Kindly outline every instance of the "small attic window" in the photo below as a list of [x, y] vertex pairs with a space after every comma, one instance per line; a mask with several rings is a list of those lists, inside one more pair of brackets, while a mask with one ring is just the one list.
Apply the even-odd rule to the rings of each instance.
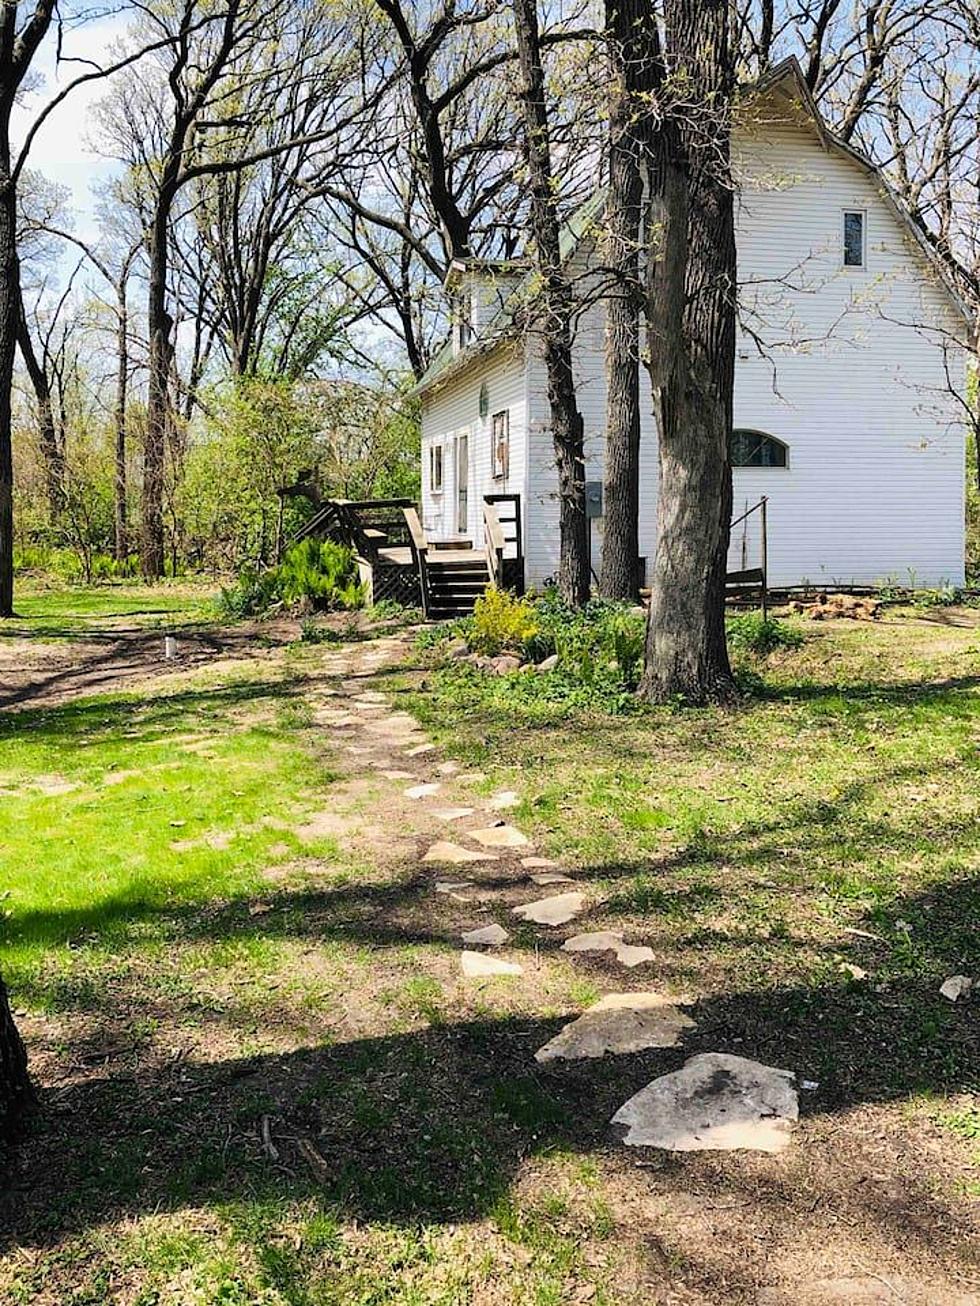
[[857, 268], [865, 266], [865, 215], [863, 211], [845, 211], [843, 215], [843, 258], [844, 266]]
[[452, 309], [453, 327], [458, 351], [466, 348], [473, 338], [473, 296], [470, 290], [456, 292], [452, 300]]

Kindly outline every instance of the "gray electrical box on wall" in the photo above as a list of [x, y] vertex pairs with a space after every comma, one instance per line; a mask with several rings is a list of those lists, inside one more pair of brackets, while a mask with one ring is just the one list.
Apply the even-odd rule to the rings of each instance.
[[598, 518], [603, 515], [603, 487], [601, 481], [586, 481], [585, 486], [585, 509], [587, 519]]

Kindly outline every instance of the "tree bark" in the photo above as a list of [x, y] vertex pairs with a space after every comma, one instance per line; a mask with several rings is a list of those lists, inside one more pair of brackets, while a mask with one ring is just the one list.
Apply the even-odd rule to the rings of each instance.
[[548, 114], [546, 105], [536, 0], [513, 0], [524, 120], [524, 141], [531, 199], [531, 224], [537, 268], [542, 284], [541, 300], [544, 310], [540, 323], [548, 382], [548, 394], [558, 480], [560, 549], [558, 584], [561, 595], [571, 606], [582, 606], [590, 596], [589, 524], [585, 512], [584, 425], [576, 400], [572, 361], [573, 295], [561, 263], [559, 219], [555, 199], [555, 182], [551, 167]]
[[33, 1092], [27, 1072], [27, 1054], [13, 1019], [4, 982], [0, 975], [0, 1141], [8, 1141], [13, 1135], [21, 1118], [33, 1099]]
[[114, 456], [114, 555], [117, 561], [125, 561], [129, 551], [127, 489], [127, 424], [128, 378], [129, 369], [127, 284], [124, 278], [117, 287], [117, 375], [115, 409]]
[[[144, 578], [149, 581], [161, 578], [165, 571], [164, 490], [165, 455], [170, 414], [169, 387], [172, 320], [167, 307], [168, 229], [171, 206], [175, 192], [172, 178], [165, 178], [158, 193], [149, 242], [148, 334], [149, 342], [147, 413], [143, 461], [141, 567]], [[178, 156], [170, 155], [168, 171], [176, 171]]]
[[659, 429], [660, 476], [657, 543], [642, 692], [654, 702], [682, 700], [696, 705], [728, 699], [736, 692], [726, 647], [724, 601], [732, 496], [729, 456], [734, 378], [736, 266], [733, 187], [730, 162], [730, 114], [734, 81], [727, 0], [667, 0], [665, 16], [669, 100], [651, 152], [649, 231], [653, 245], [648, 260], [648, 317], [651, 378]]
[[[12, 414], [11, 408], [13, 368], [20, 313], [19, 269], [16, 244], [16, 198], [14, 182], [9, 175], [9, 155], [0, 160], [0, 618], [13, 616], [13, 551], [14, 547], [13, 504]], [[0, 151], [6, 145], [6, 131], [4, 127], [0, 141]]]
[[55, 421], [50, 382], [44, 367], [35, 352], [25, 314], [21, 305], [18, 329], [18, 342], [21, 355], [35, 394], [40, 450], [45, 473], [45, 482], [51, 523], [57, 523], [65, 508], [65, 458]]
[[606, 0], [606, 35], [611, 67], [608, 149], [607, 247], [604, 272], [611, 282], [606, 300], [605, 362], [607, 394], [604, 475], [604, 514], [599, 586], [603, 598], [634, 601], [638, 598], [640, 399], [639, 354], [641, 289], [639, 252], [642, 210], [643, 93], [648, 90], [653, 70], [650, 45], [652, 35], [656, 46], [656, 23], [649, 0]]

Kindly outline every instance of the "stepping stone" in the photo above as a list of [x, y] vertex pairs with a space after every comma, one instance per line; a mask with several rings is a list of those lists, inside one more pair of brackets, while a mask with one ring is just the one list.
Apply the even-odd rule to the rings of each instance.
[[529, 856], [521, 859], [521, 866], [527, 869], [535, 869], [554, 868], [560, 864], [550, 859], [534, 856]]
[[452, 894], [456, 891], [470, 889], [476, 887], [473, 881], [436, 881], [434, 887], [436, 892], [444, 894]]
[[694, 1027], [694, 1022], [667, 998], [649, 991], [607, 995], [577, 1019], [564, 1026], [560, 1033], [536, 1052], [535, 1059], [539, 1062], [561, 1059], [567, 1060], [602, 1057], [607, 1054], [624, 1055], [655, 1047], [664, 1048], [676, 1046], [685, 1031]]
[[365, 702], [359, 699], [354, 701], [351, 705], [356, 712], [364, 713], [377, 712], [385, 710], [387, 704], [374, 702]]
[[654, 960], [654, 950], [646, 945], [633, 945], [622, 943], [616, 951], [616, 960], [621, 964], [629, 968], [633, 968], [637, 966]]
[[459, 772], [461, 768], [459, 763], [451, 760], [440, 763], [437, 769], [440, 774], [447, 775], [453, 775]]
[[487, 802], [488, 809], [493, 810], [506, 810], [514, 808], [520, 805], [521, 800], [518, 794], [514, 791], [501, 791], [491, 797]]
[[533, 884], [540, 886], [544, 886], [561, 883], [574, 883], [573, 878], [560, 873], [552, 872], [544, 872], [537, 874], [533, 874], [528, 877]]
[[439, 862], [449, 864], [461, 864], [496, 860], [491, 854], [472, 851], [450, 841], [437, 841], [427, 851], [422, 860], [426, 862]]
[[546, 898], [513, 908], [513, 912], [524, 920], [544, 925], [555, 926], [563, 924], [574, 918], [583, 908], [585, 903], [585, 895], [578, 892], [572, 892]]
[[439, 793], [442, 787], [440, 783], [435, 782], [431, 783], [424, 783], [413, 786], [404, 791], [404, 796], [414, 800], [418, 800]]
[[499, 975], [519, 975], [523, 973], [523, 969], [519, 964], [510, 962], [481, 953], [469, 951], [462, 951], [460, 959], [464, 976], [471, 978]]
[[416, 778], [412, 772], [396, 769], [383, 769], [380, 774], [389, 781], [396, 781]]
[[418, 730], [418, 722], [407, 713], [396, 713], [396, 714], [380, 718], [373, 719], [365, 723], [368, 729], [379, 733], [394, 734], [401, 733], [406, 734], [413, 733]]
[[436, 818], [443, 821], [453, 821], [465, 818], [473, 814], [474, 809], [466, 807], [457, 807], [438, 810], [433, 813]]
[[563, 950], [571, 952], [602, 952], [611, 951], [615, 953], [617, 961], [630, 968], [654, 959], [654, 951], [645, 945], [632, 945], [624, 943], [621, 931], [600, 931], [573, 936], [562, 945]]
[[426, 742], [415, 746], [406, 750], [406, 756], [413, 757], [419, 756], [435, 750], [436, 744]]
[[384, 705], [387, 701], [386, 695], [378, 691], [364, 691], [357, 694], [356, 702], [361, 703], [375, 705]]
[[469, 945], [499, 946], [508, 941], [509, 933], [499, 924], [495, 923], [484, 927], [465, 932], [461, 936], [463, 942]]
[[320, 710], [314, 716], [314, 720], [317, 724], [345, 728], [358, 723], [360, 718], [350, 712], [340, 712], [332, 710]]
[[648, 1146], [673, 1151], [721, 1150], [756, 1150], [775, 1153], [786, 1147], [799, 1112], [793, 1073], [741, 1057], [719, 1053], [703, 1053], [690, 1058], [680, 1070], [656, 1079], [626, 1102], [613, 1117], [611, 1123], [627, 1127], [623, 1142], [630, 1146]]
[[457, 776], [458, 780], [463, 783], [479, 783], [486, 779], [484, 772], [475, 771], [473, 772], [462, 773]]
[[508, 848], [528, 845], [529, 839], [515, 827], [502, 823], [493, 826], [468, 832], [469, 836], [485, 847]]

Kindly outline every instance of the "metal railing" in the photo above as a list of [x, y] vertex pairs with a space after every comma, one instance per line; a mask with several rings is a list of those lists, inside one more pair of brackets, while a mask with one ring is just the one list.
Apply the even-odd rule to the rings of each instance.
[[730, 529], [733, 533], [736, 527], [745, 523], [755, 514], [759, 513], [760, 535], [760, 566], [755, 568], [748, 567], [748, 528], [743, 526], [741, 546], [741, 570], [726, 573], [726, 590], [737, 593], [761, 587], [761, 603], [763, 619], [768, 617], [768, 591], [767, 587], [768, 567], [768, 545], [767, 496], [763, 496], [758, 502], [748, 508], [737, 518], [732, 521]]

